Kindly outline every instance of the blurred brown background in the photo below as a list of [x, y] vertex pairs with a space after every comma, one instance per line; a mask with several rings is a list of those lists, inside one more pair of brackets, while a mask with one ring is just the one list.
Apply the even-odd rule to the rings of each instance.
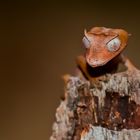
[[60, 101], [59, 99], [63, 92], [63, 82], [61, 79], [61, 75], [68, 73], [74, 74], [75, 64], [75, 57], [82, 53], [81, 44], [81, 40], [83, 35], [83, 31], [85, 28], [89, 29], [93, 26], [102, 26], [116, 28], [123, 28], [132, 34], [127, 50], [125, 52], [140, 69], [140, 47], [140, 6], [139, 1], [103, 1], [99, 0], [63, 1], [30, 1], [23, 1], [0, 1], [0, 140], [48, 140], [51, 133], [51, 129], [55, 116], [55, 110]]

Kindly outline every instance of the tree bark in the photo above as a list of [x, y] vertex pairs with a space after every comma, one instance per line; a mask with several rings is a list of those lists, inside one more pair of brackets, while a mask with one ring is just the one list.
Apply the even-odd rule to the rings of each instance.
[[67, 80], [65, 87], [65, 96], [56, 111], [56, 120], [53, 125], [53, 131], [50, 140], [140, 140], [140, 130], [139, 132], [140, 124], [140, 71], [137, 70], [133, 71], [127, 71], [119, 73], [113, 74], [108, 74], [103, 77], [99, 82], [95, 83], [91, 83], [87, 80], [81, 79], [77, 76], [70, 76]]

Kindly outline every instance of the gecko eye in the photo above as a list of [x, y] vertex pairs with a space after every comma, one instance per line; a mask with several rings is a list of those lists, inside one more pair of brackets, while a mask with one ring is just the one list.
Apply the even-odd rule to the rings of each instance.
[[84, 47], [88, 49], [89, 47], [90, 49], [90, 44], [91, 46], [90, 42], [87, 37], [83, 37], [82, 41], [84, 45]]
[[118, 50], [120, 48], [121, 42], [119, 38], [117, 37], [113, 39], [107, 43], [107, 48], [110, 52], [114, 52]]

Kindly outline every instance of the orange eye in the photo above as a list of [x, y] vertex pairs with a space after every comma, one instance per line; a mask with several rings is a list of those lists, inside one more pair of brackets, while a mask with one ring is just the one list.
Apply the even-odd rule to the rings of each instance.
[[120, 39], [117, 37], [113, 39], [109, 42], [108, 41], [106, 48], [107, 46], [108, 51], [113, 52], [117, 51], [120, 47], [121, 43]]
[[90, 49], [90, 44], [91, 46], [90, 42], [87, 37], [83, 37], [82, 41], [84, 45], [84, 47], [88, 49], [89, 47]]

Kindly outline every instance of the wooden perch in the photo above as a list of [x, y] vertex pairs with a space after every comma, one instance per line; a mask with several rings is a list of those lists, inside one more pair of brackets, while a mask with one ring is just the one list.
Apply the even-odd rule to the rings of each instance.
[[140, 124], [140, 71], [136, 70], [133, 72], [127, 71], [119, 73], [113, 74], [107, 74], [104, 79], [101, 79], [97, 84], [92, 84], [87, 80], [80, 79], [78, 76], [73, 77], [71, 76], [67, 76], [67, 80], [65, 88], [65, 98], [61, 101], [60, 105], [57, 109], [56, 114], [56, 121], [53, 125], [53, 133], [49, 140], [140, 140], [140, 130], [139, 132]]
[[[56, 121], [53, 126], [53, 132], [50, 140], [140, 140], [140, 71], [135, 68], [129, 59], [123, 55], [121, 53], [126, 46], [129, 34], [125, 30], [119, 29], [114, 29], [102, 27], [93, 27], [89, 32], [85, 32], [83, 39], [84, 46], [86, 49], [85, 55], [79, 56], [77, 60], [77, 65], [80, 70], [75, 77], [69, 76], [68, 75], [64, 77], [66, 86], [65, 87], [65, 96], [60, 105], [57, 109], [56, 114]], [[118, 73], [117, 68], [121, 62], [127, 69], [126, 71]]]

